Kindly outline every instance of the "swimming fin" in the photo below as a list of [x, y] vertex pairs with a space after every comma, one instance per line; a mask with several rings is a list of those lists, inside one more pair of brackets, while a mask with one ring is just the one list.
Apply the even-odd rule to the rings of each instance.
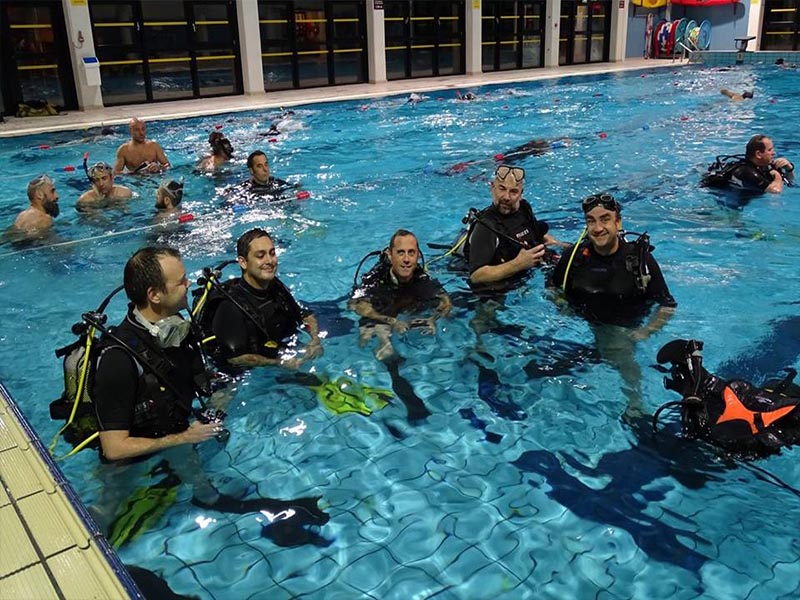
[[291, 500], [281, 500], [268, 498], [237, 499], [225, 494], [220, 494], [215, 501], [209, 503], [193, 496], [191, 503], [198, 507], [223, 512], [242, 514], [265, 511], [275, 514], [291, 510], [300, 524], [317, 525], [324, 525], [331, 518], [316, 505], [321, 496], [300, 498]]
[[120, 512], [114, 520], [109, 529], [108, 540], [114, 549], [118, 549], [124, 544], [135, 539], [144, 532], [153, 527], [176, 500], [177, 496], [177, 489], [181, 481], [174, 473], [169, 472], [165, 478], [152, 486], [135, 490], [126, 500]]

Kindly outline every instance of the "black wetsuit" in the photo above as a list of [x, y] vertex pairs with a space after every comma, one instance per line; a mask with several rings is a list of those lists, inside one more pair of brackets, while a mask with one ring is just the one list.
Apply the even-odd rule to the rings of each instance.
[[[619, 249], [613, 254], [604, 256], [597, 253], [590, 242], [584, 242], [575, 254], [567, 278], [566, 295], [571, 304], [576, 307], [591, 321], [624, 325], [635, 325], [648, 311], [654, 302], [664, 306], [673, 307], [678, 306], [668, 288], [658, 265], [648, 250], [643, 254], [651, 279], [643, 292], [637, 285], [638, 263], [640, 252], [636, 243], [630, 243], [620, 239]], [[552, 283], [561, 289], [572, 249], [564, 252], [552, 275]]]
[[528, 202], [523, 199], [517, 212], [507, 215], [501, 214], [494, 205], [481, 212], [472, 226], [464, 251], [469, 263], [470, 275], [483, 266], [494, 266], [513, 260], [519, 253], [522, 248], [532, 248], [543, 243], [543, 239], [549, 228], [546, 222], [537, 220]]
[[[101, 343], [106, 346], [101, 353], [95, 374], [92, 395], [100, 431], [127, 430], [132, 437], [158, 438], [187, 430], [197, 386], [204, 379], [205, 371], [201, 356], [190, 334], [178, 348], [159, 349], [155, 339], [135, 318], [130, 308], [127, 317], [113, 332], [161, 373], [161, 379], [111, 339], [104, 337]], [[163, 380], [167, 381], [172, 385], [166, 386]]]
[[254, 288], [242, 279], [237, 279], [224, 284], [228, 292], [249, 314], [245, 314], [229, 299], [221, 295], [216, 295], [208, 300], [209, 305], [204, 314], [204, 321], [211, 324], [211, 330], [216, 337], [216, 347], [223, 358], [228, 359], [245, 354], [258, 354], [271, 358], [277, 358], [281, 345], [287, 338], [296, 333], [304, 318], [311, 313], [302, 309], [282, 282], [276, 277], [267, 288], [263, 290]]
[[[436, 308], [445, 291], [437, 280], [432, 278], [419, 267], [415, 269], [412, 279], [405, 283], [400, 282], [393, 276], [389, 262], [383, 259], [363, 277], [361, 287], [356, 290], [353, 296], [353, 301], [364, 300], [369, 302], [377, 313], [391, 317], [396, 317], [401, 313], [418, 313]], [[363, 319], [362, 324], [372, 321], [368, 319]]]
[[279, 199], [284, 192], [293, 188], [287, 181], [270, 176], [266, 183], [262, 184], [258, 183], [251, 179], [248, 183], [247, 190], [254, 194], [269, 196], [273, 199]]

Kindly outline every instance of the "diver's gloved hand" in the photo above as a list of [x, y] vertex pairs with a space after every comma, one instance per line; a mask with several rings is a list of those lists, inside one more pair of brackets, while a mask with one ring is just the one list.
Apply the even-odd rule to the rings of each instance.
[[308, 497], [290, 500], [282, 500], [267, 498], [237, 499], [224, 494], [220, 494], [214, 502], [207, 502], [196, 497], [192, 497], [192, 504], [202, 508], [223, 512], [241, 514], [265, 511], [275, 514], [291, 510], [291, 515], [286, 520], [290, 520], [299, 525], [324, 525], [331, 517], [316, 505], [322, 496]]

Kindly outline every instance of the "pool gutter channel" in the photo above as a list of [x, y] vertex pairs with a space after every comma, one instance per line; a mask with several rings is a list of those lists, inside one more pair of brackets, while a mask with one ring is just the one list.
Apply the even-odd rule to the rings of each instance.
[[[10, 447], [5, 443], [0, 453], [17, 451], [24, 456], [23, 460], [30, 468], [30, 472], [37, 473], [42, 477], [49, 477], [54, 491], [42, 490], [46, 494], [61, 495], [71, 509], [70, 515], [59, 515], [74, 522], [64, 524], [77, 534], [72, 537], [88, 542], [85, 548], [75, 539], [77, 548], [93, 556], [94, 560], [87, 560], [85, 564], [88, 568], [99, 563], [105, 567], [105, 572], [98, 573], [96, 568], [90, 569], [99, 587], [86, 591], [93, 597], [126, 597], [138, 600], [145, 599], [116, 553], [106, 539], [62, 471], [54, 461], [4, 385], [0, 381], [0, 432], [6, 441], [17, 442], [16, 447]], [[3, 580], [41, 563], [50, 575], [50, 571], [44, 563], [58, 554], [46, 556], [28, 526], [22, 524], [42, 561], [0, 577], [0, 589], [3, 589]], [[17, 507], [17, 500], [12, 493], [8, 493], [10, 503]], [[5, 486], [5, 473], [0, 472], [0, 479]], [[68, 597], [59, 590], [55, 590], [60, 597]], [[57, 582], [50, 577], [51, 583], [57, 587]], [[81, 574], [70, 575], [81, 579]]]

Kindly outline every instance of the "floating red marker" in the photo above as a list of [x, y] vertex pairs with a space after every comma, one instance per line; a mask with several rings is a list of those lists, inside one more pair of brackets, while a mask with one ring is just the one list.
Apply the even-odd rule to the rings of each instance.
[[277, 142], [277, 138], [269, 138], [268, 141], [269, 143], [273, 143]]
[[63, 171], [67, 172], [71, 172], [75, 171], [75, 167], [71, 165], [68, 165], [63, 167]]
[[504, 154], [500, 153], [494, 155], [494, 160], [497, 161], [503, 161], [505, 158]]
[[183, 214], [178, 217], [178, 222], [181, 223], [186, 223], [194, 220], [194, 215], [191, 213], [185, 213], [187, 214]]
[[215, 127], [216, 130], [221, 130], [223, 127], [224, 126], [220, 124], [216, 124]]
[[300, 200], [304, 200], [309, 198], [311, 194], [307, 191], [300, 191], [296, 193], [296, 199]]
[[608, 136], [606, 132], [602, 132], [598, 134], [598, 135], [600, 139], [606, 139]]
[[681, 122], [682, 121], [688, 121], [689, 119], [689, 117], [685, 115], [684, 115], [680, 117]]
[[45, 150], [50, 149], [50, 145], [44, 144], [41, 145], [37, 147], [41, 150]]

